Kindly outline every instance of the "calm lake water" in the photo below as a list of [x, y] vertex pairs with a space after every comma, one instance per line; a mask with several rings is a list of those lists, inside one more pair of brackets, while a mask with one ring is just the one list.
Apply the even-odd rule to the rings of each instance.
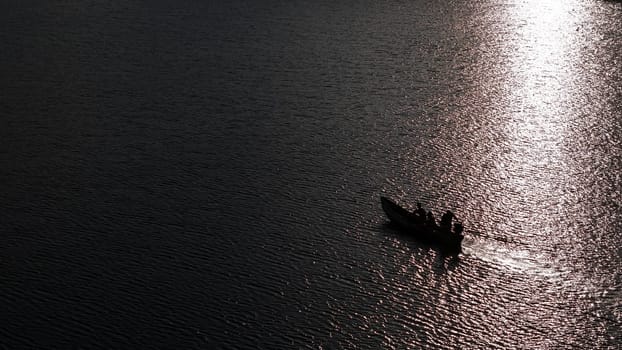
[[[440, 348], [444, 349], [537, 348], [620, 349], [622, 343], [622, 3], [591, 0], [313, 1], [31, 1], [5, 3], [0, 12], [0, 169], [0, 348], [160, 348], [179, 349], [258, 348], [371, 349]], [[438, 214], [449, 208], [464, 222], [467, 232], [461, 255], [449, 257], [388, 227], [378, 199], [382, 194], [412, 208], [418, 200]]]

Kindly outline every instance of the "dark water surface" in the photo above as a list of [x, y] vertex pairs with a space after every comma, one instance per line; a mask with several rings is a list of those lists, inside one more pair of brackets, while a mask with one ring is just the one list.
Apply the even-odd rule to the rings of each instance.
[[[139, 1], [31, 1], [5, 3], [0, 12], [0, 187], [0, 348], [390, 348], [543, 348], [620, 349], [622, 341], [622, 6], [619, 2], [502, 0], [456, 1]], [[387, 195], [408, 206], [419, 200], [437, 212], [450, 208], [463, 220], [468, 230], [461, 256], [450, 258], [386, 227], [378, 196]]]

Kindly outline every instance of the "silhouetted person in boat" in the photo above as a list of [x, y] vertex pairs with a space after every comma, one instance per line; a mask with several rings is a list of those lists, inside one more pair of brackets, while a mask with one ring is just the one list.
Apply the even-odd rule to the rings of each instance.
[[427, 214], [426, 225], [431, 228], [436, 228], [437, 225], [436, 224], [434, 216], [431, 210]]
[[452, 228], [451, 222], [452, 224], [452, 219], [454, 218], [454, 214], [449, 210], [447, 210], [443, 215], [441, 219], [441, 228], [442, 228], [448, 231], [451, 231], [451, 226]]
[[426, 211], [422, 208], [422, 206], [420, 202], [417, 202], [417, 208], [415, 212], [416, 217], [421, 223], [425, 222], [426, 215]]

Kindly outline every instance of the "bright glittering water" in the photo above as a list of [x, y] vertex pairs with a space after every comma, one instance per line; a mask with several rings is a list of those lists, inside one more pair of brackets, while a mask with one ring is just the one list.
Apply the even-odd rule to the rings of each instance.
[[[530, 0], [331, 2], [216, 1], [146, 2], [34, 1], [6, 4], [0, 14], [0, 76], [0, 155], [1, 305], [0, 348], [447, 348], [568, 348], [619, 349], [622, 343], [622, 4], [614, 1], [534, 1]], [[449, 207], [463, 220], [468, 229], [462, 254], [451, 258], [388, 228], [378, 201], [383, 194], [409, 206], [420, 200], [438, 213]]]

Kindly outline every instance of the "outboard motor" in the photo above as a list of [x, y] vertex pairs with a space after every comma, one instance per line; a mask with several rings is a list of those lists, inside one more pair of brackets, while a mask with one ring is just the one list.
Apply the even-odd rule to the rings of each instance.
[[464, 229], [463, 225], [460, 223], [455, 223], [454, 226], [454, 234], [458, 235], [462, 235], [462, 233]]

